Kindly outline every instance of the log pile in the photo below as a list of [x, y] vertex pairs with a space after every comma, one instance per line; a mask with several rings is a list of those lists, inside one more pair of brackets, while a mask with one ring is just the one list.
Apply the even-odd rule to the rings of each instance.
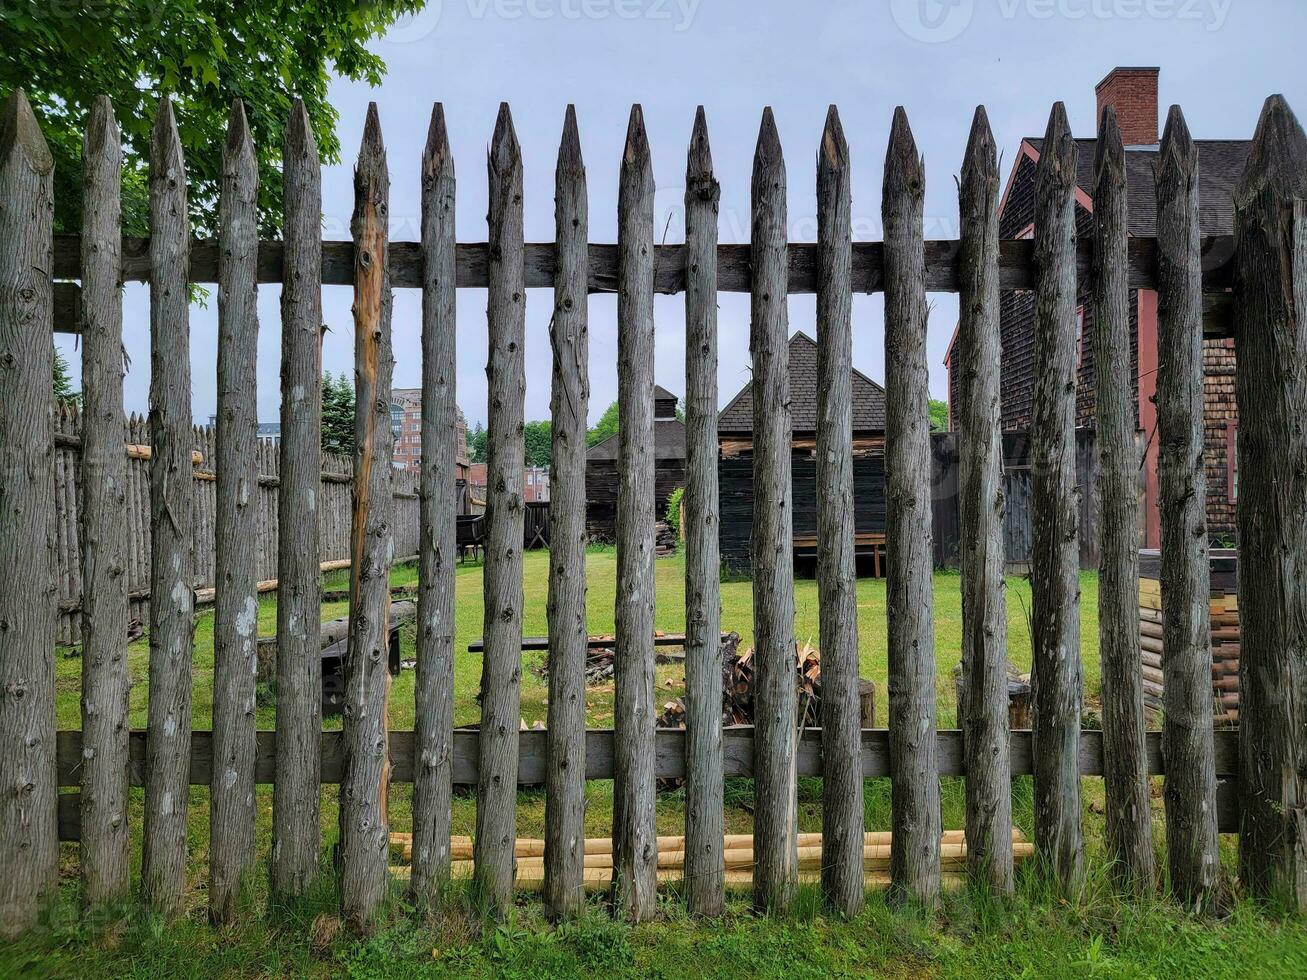
[[[1211, 587], [1210, 598], [1213, 690], [1215, 722], [1218, 726], [1236, 726], [1239, 718], [1239, 689], [1240, 627], [1237, 592], [1237, 555], [1234, 550], [1212, 549], [1209, 555]], [[1140, 642], [1145, 704], [1156, 711], [1162, 708], [1163, 680], [1162, 661], [1163, 651], [1160, 572], [1160, 552], [1151, 549], [1140, 552]]]
[[677, 545], [677, 535], [666, 521], [657, 521], [655, 525], [655, 557], [664, 557], [675, 552]]

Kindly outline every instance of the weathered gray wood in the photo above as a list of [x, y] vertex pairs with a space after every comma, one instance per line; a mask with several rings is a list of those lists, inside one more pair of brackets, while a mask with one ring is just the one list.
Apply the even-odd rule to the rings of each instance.
[[83, 155], [83, 194], [82, 391], [80, 538], [83, 647], [82, 654], [82, 726], [87, 751], [80, 783], [80, 859], [83, 901], [89, 909], [111, 905], [126, 898], [130, 883], [127, 761], [130, 678], [124, 641], [128, 623], [128, 574], [126, 505], [128, 460], [123, 450], [123, 381], [122, 304], [119, 284], [122, 156], [119, 132], [110, 101], [103, 95], [94, 101], [88, 122]]
[[722, 741], [722, 682], [720, 632], [721, 612], [718, 477], [717, 463], [718, 353], [716, 272], [720, 186], [714, 176], [705, 114], [702, 105], [697, 110], [687, 156], [685, 206], [686, 264], [685, 313], [686, 388], [685, 393], [686, 483], [684, 495], [686, 630], [686, 716], [688, 764], [685, 810], [686, 864], [685, 899], [690, 913], [715, 918], [724, 909], [724, 821]]
[[859, 671], [853, 481], [852, 408], [851, 178], [848, 148], [836, 107], [830, 105], [817, 158], [818, 245], [821, 253], [817, 302], [818, 362], [817, 480], [819, 635], [822, 669], [823, 778], [822, 795], [822, 891], [828, 906], [847, 917], [857, 916], [863, 905], [865, 888], [863, 865], [864, 813], [860, 755]]
[[544, 898], [547, 914], [556, 919], [580, 913], [584, 905], [585, 717], [585, 663], [588, 635], [586, 621], [586, 440], [589, 397], [586, 250], [588, 231], [588, 196], [574, 106], [567, 107], [556, 169], [555, 222], [560, 261], [550, 332], [552, 350], [549, 590], [547, 608], [549, 636], [548, 761], [546, 780]]
[[148, 725], [150, 734], [144, 814], [143, 885], [145, 901], [168, 918], [181, 913], [186, 894], [187, 770], [190, 737], [194, 599], [193, 586], [193, 506], [191, 397], [187, 268], [189, 243], [185, 170], [182, 149], [170, 101], [165, 97], [159, 101], [152, 137], [150, 171], [151, 280], [150, 285], [151, 368], [150, 413], [150, 643]]
[[458, 408], [456, 400], [456, 308], [454, 278], [455, 176], [442, 105], [438, 102], [433, 108], [422, 164], [422, 233], [426, 251], [422, 341], [422, 438], [417, 656], [415, 734], [419, 747], [413, 804], [413, 842], [410, 899], [417, 905], [434, 903], [450, 869], [450, 829], [452, 798], [452, 757], [456, 532], [456, 475]]
[[754, 500], [751, 548], [755, 645], [755, 719], [757, 727], [754, 828], [755, 841], [754, 906], [761, 911], [782, 914], [788, 910], [797, 884], [797, 790], [794, 771], [797, 715], [795, 682], [794, 597], [792, 547], [791, 420], [788, 361], [788, 319], [786, 281], [787, 204], [785, 164], [772, 110], [767, 106], [763, 114], [754, 157], [751, 190], [751, 247], [754, 260], [749, 337], [753, 372]]
[[959, 512], [961, 535], [964, 701], [958, 705], [958, 723], [966, 735], [966, 830], [968, 867], [973, 876], [1001, 895], [1012, 891], [1011, 790], [1007, 746], [1009, 740], [1005, 584], [1003, 465], [1000, 402], [1001, 346], [997, 256], [999, 175], [996, 146], [983, 105], [975, 111], [959, 184], [960, 237], [962, 245], [962, 288], [959, 299], [960, 315], [956, 353], [961, 370], [957, 418], [960, 435]]
[[1034, 356], [1035, 383], [1031, 438], [1034, 474], [1032, 577], [1032, 676], [1034, 692], [1035, 796], [1034, 804], [1036, 847], [1063, 886], [1070, 890], [1079, 886], [1083, 855], [1079, 777], [1075, 765], [1076, 735], [1079, 729], [1082, 682], [1079, 636], [1078, 535], [1079, 492], [1076, 484], [1075, 425], [1077, 305], [1074, 263], [1076, 152], [1062, 102], [1053, 106], [1036, 175], [1035, 232], [1040, 275], [1036, 295]]
[[320, 266], [321, 170], [312, 128], [302, 101], [295, 100], [285, 135], [283, 184], [284, 194], [285, 281], [281, 294], [281, 431], [277, 496], [278, 568], [276, 727], [286, 736], [278, 741], [277, 786], [273, 800], [272, 889], [284, 898], [302, 895], [318, 874], [320, 854], [319, 732], [321, 728], [320, 585], [318, 534], [323, 460], [320, 444], [322, 296], [314, 270]]
[[354, 176], [354, 210], [351, 223], [357, 258], [354, 298], [356, 412], [350, 582], [351, 626], [346, 660], [343, 717], [345, 765], [340, 794], [340, 840], [338, 852], [342, 914], [354, 929], [368, 929], [386, 894], [388, 879], [388, 811], [389, 756], [387, 751], [389, 674], [388, 666], [389, 570], [392, 551], [391, 512], [392, 435], [390, 413], [393, 360], [391, 337], [391, 297], [387, 260], [389, 177], [376, 103], [370, 103]]
[[241, 100], [233, 102], [223, 154], [219, 237], [221, 248], [218, 300], [214, 659], [213, 718], [215, 764], [210, 793], [210, 918], [216, 923], [230, 922], [238, 912], [243, 881], [253, 869], [255, 808], [253, 773], [255, 750], [255, 688], [258, 605], [256, 564], [258, 456], [257, 447], [256, 365], [258, 324], [255, 267], [258, 235], [257, 214], [258, 165]]
[[656, 911], [656, 866], [654, 710], [654, 544], [655, 500], [654, 461], [653, 172], [641, 107], [632, 106], [619, 177], [618, 224], [619, 251], [618, 314], [619, 475], [616, 536], [617, 551], [615, 679], [614, 713], [616, 730], [613, 829], [613, 902], [617, 913], [633, 923], [648, 920]]
[[892, 807], [891, 890], [900, 898], [933, 904], [939, 889], [940, 796], [934, 734], [936, 728], [929, 422], [928, 416], [927, 311], [924, 288], [922, 230], [925, 172], [903, 108], [895, 110], [885, 163], [882, 211], [886, 247], [885, 346], [886, 408], [885, 453], [887, 622], [889, 658], [889, 729], [893, 774]]
[[0, 336], [0, 568], [0, 688], [4, 693], [0, 710], [0, 862], [0, 939], [12, 939], [36, 924], [39, 911], [57, 886], [57, 788], [54, 778], [55, 684], [54, 651], [55, 640], [54, 501], [51, 406], [53, 356], [51, 265], [54, 161], [22, 89], [11, 93], [0, 118]]
[[1199, 231], [1198, 155], [1179, 106], [1172, 106], [1166, 123], [1156, 173], [1159, 255], [1157, 392], [1163, 631], [1163, 751], [1171, 764], [1164, 788], [1169, 879], [1173, 893], [1182, 903], [1198, 912], [1208, 907], [1220, 871], [1215, 805], [1216, 783], [1212, 742], [1213, 716], [1210, 596], [1204, 457], [1204, 379]]
[[475, 888], [481, 900], [501, 911], [512, 907], [513, 893], [520, 684], [520, 646], [522, 637], [523, 573], [524, 362], [525, 298], [523, 280], [523, 176], [521, 156], [508, 105], [500, 107], [488, 156], [490, 264], [487, 314], [489, 339], [488, 378], [488, 443], [483, 635], [485, 642], [481, 686], [481, 732], [476, 810]]
[[1239, 852], [1240, 878], [1250, 894], [1300, 910], [1307, 906], [1307, 740], [1303, 727], [1307, 710], [1307, 536], [1307, 435], [1301, 420], [1307, 403], [1307, 147], [1307, 138], [1283, 96], [1269, 97], [1261, 114], [1246, 168], [1235, 188], [1237, 401], [1240, 425], [1238, 439], [1239, 612], [1242, 636], [1240, 666], [1240, 781], [1242, 805]]
[[1128, 205], [1123, 145], [1114, 110], [1107, 107], [1100, 122], [1095, 161], [1095, 266], [1093, 316], [1099, 458], [1100, 534], [1099, 619], [1105, 761], [1106, 844], [1118, 882], [1133, 890], [1144, 891], [1153, 887], [1154, 863], [1149, 792], [1144, 761], [1145, 722], [1139, 642], [1139, 532], [1138, 474], [1141, 463], [1136, 433], [1135, 387], [1131, 376], [1130, 297], [1127, 277]]

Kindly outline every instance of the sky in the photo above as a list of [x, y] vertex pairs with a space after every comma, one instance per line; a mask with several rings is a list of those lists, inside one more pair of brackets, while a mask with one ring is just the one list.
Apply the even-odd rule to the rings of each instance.
[[[759, 0], [438, 0], [370, 45], [389, 65], [381, 86], [334, 80], [330, 97], [339, 111], [343, 161], [324, 169], [324, 239], [347, 239], [352, 200], [352, 167], [369, 101], [377, 102], [391, 170], [391, 239], [419, 238], [419, 164], [433, 102], [444, 102], [457, 178], [457, 233], [460, 243], [486, 240], [486, 151], [500, 101], [509, 102], [524, 157], [525, 240], [552, 241], [554, 168], [566, 105], [575, 103], [588, 178], [591, 242], [615, 242], [618, 170], [630, 106], [642, 104], [654, 161], [656, 238], [682, 242], [685, 154], [696, 105], [705, 106], [717, 179], [721, 182], [720, 240], [747, 243], [751, 163], [762, 109], [772, 106], [786, 155], [790, 241], [815, 241], [815, 156], [827, 106], [837, 104], [851, 150], [854, 240], [879, 240], [882, 164], [893, 109], [904, 105], [926, 166], [925, 237], [957, 237], [956, 183], [974, 107], [985, 103], [1007, 174], [1022, 137], [1043, 134], [1052, 102], [1063, 100], [1075, 135], [1094, 134], [1096, 83], [1115, 65], [1160, 66], [1160, 107], [1181, 103], [1194, 138], [1249, 138], [1266, 95], [1279, 92], [1307, 120], [1307, 72], [1303, 68], [1302, 39], [1307, 36], [1307, 4], [1299, 0], [901, 0], [842, 2]], [[463, 289], [458, 301], [458, 400], [471, 424], [486, 419], [485, 289]], [[526, 419], [549, 417], [551, 288], [527, 291]], [[749, 295], [723, 293], [719, 299], [719, 390], [723, 406], [749, 378]], [[591, 422], [616, 398], [616, 300], [607, 295], [590, 297]], [[216, 411], [216, 292], [191, 311], [193, 408], [199, 423]], [[125, 344], [133, 354], [125, 391], [126, 409], [144, 412], [148, 403], [148, 292], [136, 283], [125, 290]], [[684, 392], [684, 299], [679, 295], [656, 297], [656, 381], [679, 395]], [[279, 286], [260, 287], [259, 418], [274, 422], [279, 415]], [[395, 387], [420, 386], [420, 293], [397, 288], [394, 306]], [[324, 370], [353, 373], [353, 336], [349, 287], [324, 287]], [[880, 294], [854, 297], [854, 364], [875, 380], [883, 380], [883, 304]], [[932, 293], [928, 348], [932, 396], [946, 398], [945, 353], [957, 319], [956, 296]], [[815, 298], [809, 294], [789, 299], [790, 330], [815, 334]], [[80, 355], [71, 336], [57, 336], [79, 384]]]

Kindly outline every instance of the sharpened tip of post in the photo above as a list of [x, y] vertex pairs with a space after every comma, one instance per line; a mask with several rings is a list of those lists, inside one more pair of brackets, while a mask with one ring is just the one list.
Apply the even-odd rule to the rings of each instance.
[[649, 148], [641, 104], [637, 103], [632, 105], [629, 117], [623, 156], [623, 167], [649, 160]]
[[1124, 146], [1115, 109], [1111, 106], [1106, 106], [1101, 114], [1095, 149], [1095, 181], [1097, 186], [1110, 179], [1113, 183], [1123, 186], [1125, 177], [1124, 164]]
[[711, 176], [713, 169], [710, 144], [704, 107], [700, 104], [696, 110], [687, 158], [687, 175], [691, 177], [700, 176]]
[[818, 166], [833, 170], [843, 169], [848, 163], [848, 146], [842, 126], [837, 106], [830, 103], [823, 130]]
[[1195, 172], [1197, 167], [1197, 152], [1182, 111], [1178, 105], [1172, 105], [1169, 109], [1160, 147], [1159, 174], [1171, 167], [1179, 167], [1182, 172]]
[[0, 161], [8, 161], [13, 154], [20, 153], [26, 157], [28, 164], [35, 172], [43, 174], [53, 168], [53, 158], [24, 91], [20, 88], [14, 90], [5, 105], [0, 122]]
[[367, 111], [360, 152], [369, 149], [380, 149], [384, 147], [378, 108], [376, 102], [370, 102]]
[[296, 97], [293, 102], [288, 122], [286, 137], [287, 157], [299, 155], [313, 163], [317, 162], [317, 151], [311, 123], [305, 104], [301, 98]]
[[569, 104], [566, 109], [558, 157], [558, 172], [574, 175], [584, 172], [584, 167], [575, 108], [573, 104]]
[[1037, 165], [1037, 175], [1055, 175], [1060, 186], [1074, 186], [1077, 151], [1069, 126], [1064, 104], [1060, 101], [1053, 104], [1039, 161]]
[[924, 165], [916, 145], [906, 111], [902, 106], [897, 106], [894, 112], [887, 150], [885, 165], [885, 187], [887, 191], [901, 181], [910, 186], [915, 185], [914, 189], [919, 190], [924, 186]]
[[92, 102], [87, 124], [85, 146], [88, 151], [100, 151], [111, 145], [115, 147], [120, 146], [120, 136], [112, 102], [107, 95], [98, 95]]
[[763, 109], [756, 147], [755, 162], [772, 162], [782, 160], [782, 150], [778, 131], [771, 106], [767, 106]]
[[180, 162], [182, 158], [182, 147], [170, 96], [164, 95], [159, 100], [152, 132], [151, 151], [152, 164], [157, 165]]
[[980, 104], [975, 110], [964, 156], [963, 174], [964, 178], [970, 175], [981, 177], [997, 174], [997, 149], [985, 107]]
[[516, 135], [510, 108], [508, 102], [501, 102], [497, 116], [490, 148], [490, 158], [493, 166], [500, 172], [507, 172], [520, 158], [520, 149]]
[[1053, 103], [1046, 130], [1044, 151], [1047, 152], [1050, 144], [1054, 144], [1065, 139], [1070, 136], [1070, 129], [1064, 103], [1060, 101]]
[[240, 97], [233, 98], [230, 111], [224, 152], [225, 156], [234, 157], [246, 152], [253, 156], [253, 148], [252, 139], [243, 102]]
[[452, 165], [452, 158], [449, 146], [447, 129], [442, 103], [437, 102], [433, 105], [423, 157], [423, 168], [426, 173], [435, 174], [447, 165]]
[[1245, 169], [1236, 186], [1236, 205], [1268, 183], [1278, 184], [1287, 196], [1307, 197], [1307, 136], [1284, 96], [1276, 93], [1265, 100], [1257, 125]]

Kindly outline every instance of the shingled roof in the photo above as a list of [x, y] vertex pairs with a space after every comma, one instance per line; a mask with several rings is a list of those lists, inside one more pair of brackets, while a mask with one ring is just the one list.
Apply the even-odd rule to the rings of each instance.
[[[655, 421], [655, 443], [654, 452], [655, 460], [685, 460], [686, 456], [684, 423], [675, 419], [660, 419]], [[619, 454], [620, 434], [615, 434], [593, 445], [587, 452], [587, 460], [616, 460]]]
[[[788, 345], [792, 428], [795, 433], [815, 433], [817, 426], [817, 343], [801, 330], [791, 337]], [[885, 393], [883, 388], [854, 368], [852, 374], [852, 427], [855, 432], [882, 432], [885, 426]], [[753, 429], [753, 409], [750, 382], [744, 386], [719, 414], [718, 434], [752, 433]]]

